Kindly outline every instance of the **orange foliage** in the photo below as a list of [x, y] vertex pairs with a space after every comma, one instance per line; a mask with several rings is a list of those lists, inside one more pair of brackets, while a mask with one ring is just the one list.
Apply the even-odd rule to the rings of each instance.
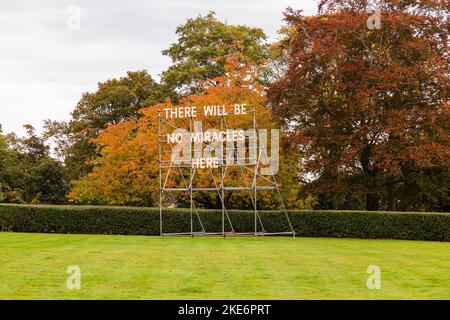
[[[158, 124], [157, 117], [158, 110], [168, 107], [187, 106], [226, 105], [241, 104], [254, 105], [257, 109], [258, 122], [265, 128], [270, 128], [271, 115], [270, 110], [263, 105], [264, 99], [264, 87], [256, 80], [257, 70], [256, 64], [247, 60], [241, 55], [237, 53], [227, 57], [226, 74], [204, 84], [200, 92], [182, 99], [178, 105], [173, 105], [169, 99], [164, 103], [145, 108], [140, 110], [141, 116], [109, 127], [99, 135], [95, 141], [99, 146], [102, 156], [97, 159], [96, 165], [92, 173], [80, 180], [74, 182], [74, 187], [69, 196], [70, 201], [77, 203], [94, 204], [125, 205], [155, 205], [157, 197], [157, 191], [159, 186], [157, 128]], [[211, 116], [205, 126], [214, 126], [217, 119]], [[235, 119], [231, 127], [236, 128], [243, 124], [238, 122], [243, 120]]]

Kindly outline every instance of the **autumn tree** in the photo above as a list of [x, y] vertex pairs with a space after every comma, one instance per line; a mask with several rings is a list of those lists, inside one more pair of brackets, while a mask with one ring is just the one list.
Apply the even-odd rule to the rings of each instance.
[[93, 140], [98, 146], [100, 156], [96, 158], [93, 171], [79, 180], [73, 182], [73, 187], [69, 195], [69, 200], [76, 203], [89, 204], [116, 205], [144, 205], [149, 206], [154, 205], [154, 200], [157, 183], [156, 175], [157, 171], [157, 108], [147, 108], [140, 111], [142, 116], [138, 118], [132, 118], [117, 124], [108, 126], [106, 130], [102, 131], [97, 138]]
[[[320, 2], [318, 16], [305, 16], [301, 12], [290, 9], [285, 13], [286, 25], [296, 31], [282, 41], [282, 47], [288, 54], [288, 66], [284, 76], [270, 87], [269, 100], [277, 117], [291, 133], [289, 137], [293, 147], [303, 158], [303, 178], [311, 180], [308, 191], [318, 194], [324, 208], [347, 208], [358, 201], [368, 210], [388, 209], [393, 210], [442, 210], [448, 200], [449, 184], [450, 135], [449, 124], [449, 67], [448, 8], [443, 1], [430, 0], [426, 1], [392, 0], [372, 1], [370, 9], [365, 1], [324, 0]], [[371, 25], [375, 7], [381, 10], [380, 25]]]
[[266, 57], [264, 41], [265, 35], [261, 29], [237, 25], [230, 25], [217, 20], [213, 12], [206, 15], [191, 19], [177, 29], [178, 41], [162, 52], [173, 60], [173, 64], [162, 75], [161, 83], [155, 82], [147, 71], [139, 71], [127, 72], [127, 76], [117, 79], [112, 79], [99, 83], [97, 91], [84, 93], [72, 113], [72, 120], [65, 122], [47, 120], [45, 124], [46, 137], [53, 139], [58, 157], [64, 161], [67, 172], [71, 179], [76, 180], [86, 175], [92, 171], [94, 165], [93, 161], [97, 155], [97, 146], [92, 140], [98, 136], [98, 132], [110, 125], [118, 124], [131, 118], [140, 117], [140, 109], [163, 101], [169, 96], [175, 103], [180, 93], [187, 94], [194, 87], [199, 88], [201, 83], [223, 74], [224, 55], [229, 52], [241, 52], [244, 56], [253, 59], [258, 59]]
[[[204, 83], [201, 90], [182, 99], [176, 104], [168, 100], [164, 103], [141, 109], [141, 117], [129, 119], [118, 124], [110, 125], [106, 130], [102, 131], [95, 141], [99, 146], [101, 156], [96, 159], [96, 165], [92, 173], [74, 183], [74, 187], [69, 196], [70, 200], [76, 203], [95, 204], [130, 205], [155, 205], [158, 194], [159, 183], [158, 160], [157, 111], [167, 107], [222, 105], [244, 104], [253, 105], [257, 108], [258, 121], [262, 128], [272, 128], [275, 124], [271, 119], [271, 110], [264, 105], [265, 98], [263, 86], [256, 81], [257, 65], [239, 54], [235, 53], [228, 56], [224, 68], [224, 74]], [[297, 174], [296, 165], [297, 161], [288, 161], [288, 157], [282, 157], [280, 170], [284, 173], [283, 185], [284, 195], [290, 204], [299, 205], [298, 192], [299, 184], [296, 178]], [[220, 206], [220, 200], [217, 194], [197, 192], [194, 197], [198, 207], [214, 208]], [[246, 207], [251, 205], [248, 195], [234, 195], [230, 193], [225, 200], [228, 207]], [[196, 183], [203, 184], [211, 183], [209, 172], [205, 171], [196, 173]], [[273, 194], [261, 198], [260, 206], [270, 208], [275, 206]], [[235, 118], [227, 123], [231, 128], [240, 128], [248, 119]], [[218, 128], [217, 118], [211, 116], [203, 122], [204, 127]], [[178, 194], [174, 199], [176, 205], [182, 206], [186, 204], [187, 199], [182, 194]], [[240, 175], [231, 173], [227, 178], [226, 183], [232, 183], [234, 179], [241, 179]], [[175, 171], [172, 175], [175, 182], [180, 182], [182, 178], [180, 172]]]

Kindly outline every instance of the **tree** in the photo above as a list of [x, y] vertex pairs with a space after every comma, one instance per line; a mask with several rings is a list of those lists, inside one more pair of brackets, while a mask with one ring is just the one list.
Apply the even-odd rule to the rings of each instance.
[[85, 92], [72, 113], [73, 121], [73, 126], [77, 127], [78, 131], [83, 130], [87, 130], [95, 132], [105, 128], [109, 125], [117, 124], [132, 117], [139, 116], [138, 110], [146, 106], [153, 105], [158, 102], [163, 101], [161, 88], [152, 78], [147, 71], [128, 71], [127, 76], [119, 79], [111, 79], [102, 83], [98, 83], [98, 90], [93, 93]]
[[157, 170], [157, 139], [156, 128], [157, 124], [156, 113], [157, 108], [146, 108], [141, 111], [143, 116], [137, 118], [133, 118], [119, 124], [111, 125], [93, 141], [99, 146], [101, 156], [97, 157], [95, 161], [96, 164], [92, 172], [82, 179], [73, 182], [73, 187], [69, 195], [69, 200], [76, 203], [89, 204], [130, 205], [141, 205], [149, 206], [154, 205], [154, 194], [157, 184], [156, 176]]
[[9, 157], [9, 151], [7, 147], [6, 139], [5, 138], [2, 134], [2, 129], [0, 124], [0, 202], [6, 201], [7, 197], [7, 196], [5, 192], [6, 188], [4, 184], [4, 178], [5, 170], [6, 172], [8, 166], [7, 162]]
[[266, 57], [265, 48], [263, 43], [265, 36], [261, 29], [229, 25], [219, 21], [211, 13], [204, 17], [200, 16], [195, 19], [189, 19], [186, 24], [178, 28], [179, 41], [163, 52], [171, 57], [174, 63], [162, 76], [162, 84], [156, 83], [146, 71], [128, 72], [126, 77], [118, 79], [113, 79], [98, 84], [98, 90], [92, 93], [88, 92], [83, 95], [72, 113], [72, 121], [66, 122], [46, 121], [46, 138], [53, 138], [59, 158], [64, 161], [67, 173], [71, 180], [77, 180], [91, 172], [93, 168], [98, 149], [93, 139], [97, 138], [99, 132], [111, 125], [115, 125], [133, 118], [142, 116], [138, 110], [164, 101], [169, 96], [175, 103], [179, 97], [175, 90], [186, 93], [206, 80], [223, 74], [224, 54], [234, 51], [242, 52], [245, 56], [257, 59]]
[[7, 136], [9, 148], [10, 147], [23, 157], [23, 160], [30, 164], [34, 165], [41, 159], [49, 157], [49, 152], [50, 148], [45, 144], [45, 138], [41, 137], [36, 134], [35, 129], [32, 125], [27, 124], [23, 126], [27, 132], [27, 137], [19, 137], [14, 134], [10, 134]]
[[224, 74], [225, 58], [229, 52], [240, 52], [245, 57], [253, 61], [258, 61], [268, 57], [267, 49], [264, 43], [266, 37], [263, 31], [258, 28], [253, 28], [243, 25], [230, 25], [217, 20], [213, 11], [205, 16], [200, 15], [196, 18], [188, 19], [186, 23], [177, 28], [178, 41], [174, 43], [167, 49], [163, 51], [163, 54], [168, 56], [172, 59], [173, 65], [168, 68], [162, 75], [163, 83], [169, 87], [177, 90], [183, 95], [192, 93], [192, 89], [206, 82]]
[[[367, 210], [416, 208], [420, 210], [440, 208], [432, 205], [426, 208], [411, 204], [411, 195], [408, 187], [414, 185], [415, 191], [427, 198], [449, 198], [448, 172], [450, 155], [449, 104], [449, 79], [448, 22], [442, 1], [416, 1], [396, 0], [374, 1], [374, 6], [381, 9], [381, 29], [368, 29], [367, 4], [361, 1], [321, 0], [319, 16], [308, 17], [290, 9], [285, 14], [288, 26], [296, 29], [292, 36], [284, 39], [282, 45], [289, 55], [288, 70], [282, 78], [270, 87], [269, 100], [278, 118], [291, 133], [292, 147], [304, 156], [303, 174], [314, 178], [307, 190], [321, 195], [322, 201], [335, 209], [337, 197], [342, 205], [350, 199], [362, 198], [362, 202]], [[447, 178], [440, 181], [423, 179], [431, 172], [438, 172]], [[423, 201], [418, 197], [414, 203]]]
[[2, 202], [7, 198], [3, 191], [3, 186], [4, 185], [0, 184], [0, 203]]
[[30, 171], [29, 177], [27, 177], [27, 183], [24, 189], [30, 202], [46, 204], [62, 204], [66, 202], [66, 197], [67, 186], [62, 165], [57, 161], [49, 157], [38, 162]]
[[72, 120], [68, 122], [62, 122], [47, 120], [45, 124], [45, 137], [53, 139], [56, 145], [56, 153], [64, 162], [70, 179], [78, 179], [92, 171], [93, 161], [97, 155], [96, 146], [92, 141], [98, 136], [99, 131], [104, 129], [109, 125], [114, 125], [131, 118], [140, 116], [139, 109], [163, 101], [163, 97], [171, 95], [152, 79], [147, 71], [128, 71], [127, 76], [117, 79], [112, 79], [98, 83], [98, 91], [91, 93], [85, 92], [72, 113]]
[[[84, 204], [138, 205], [152, 206], [156, 204], [159, 186], [158, 159], [158, 152], [157, 111], [167, 107], [222, 105], [232, 105], [236, 103], [243, 103], [256, 106], [259, 125], [265, 128], [272, 128], [274, 124], [271, 120], [271, 111], [264, 104], [264, 88], [256, 79], [258, 68], [256, 64], [249, 61], [241, 63], [245, 59], [240, 53], [234, 53], [225, 58], [224, 75], [204, 83], [203, 90], [181, 99], [177, 105], [168, 100], [164, 103], [141, 109], [142, 117], [130, 119], [119, 124], [111, 125], [99, 135], [95, 142], [99, 145], [101, 156], [96, 159], [97, 164], [91, 174], [75, 182], [69, 198], [72, 202]], [[294, 163], [287, 157], [282, 157], [281, 164], [281, 170], [284, 174], [283, 184], [284, 194], [291, 204], [299, 204], [297, 197], [299, 186], [296, 180], [297, 174]], [[197, 192], [194, 196], [198, 207], [214, 208], [220, 206], [221, 202], [217, 194]], [[250, 199], [247, 194], [243, 195], [228, 193], [225, 200], [228, 208], [239, 207], [251, 207]], [[207, 169], [196, 174], [196, 185], [205, 185], [211, 183], [211, 177]], [[266, 195], [260, 198], [260, 206], [270, 208], [275, 206], [276, 197], [272, 195]], [[237, 178], [241, 179], [241, 173], [230, 167], [225, 183], [231, 184]], [[241, 129], [248, 119], [237, 119], [227, 120], [230, 127]], [[218, 118], [212, 117], [204, 120], [203, 127], [218, 128]], [[172, 174], [168, 184], [182, 182], [181, 172], [175, 170]], [[177, 194], [175, 200], [177, 205], [182, 206], [186, 204], [187, 198], [182, 194]]]
[[49, 154], [49, 149], [44, 138], [36, 134], [34, 128], [30, 125], [26, 125], [27, 133], [27, 137], [19, 137], [14, 134], [10, 134], [6, 136], [0, 135], [0, 192], [2, 201], [18, 203], [46, 203], [59, 204], [65, 202], [65, 195], [67, 187], [64, 171], [61, 163], [51, 158]]
[[83, 130], [79, 131], [79, 125], [73, 121], [69, 121], [71, 122], [44, 120], [44, 137], [53, 142], [53, 154], [61, 161], [63, 161], [67, 179], [70, 181], [77, 179], [86, 175], [92, 171], [93, 164], [92, 163], [97, 155], [96, 150], [96, 145], [90, 141], [96, 135], [93, 131]]

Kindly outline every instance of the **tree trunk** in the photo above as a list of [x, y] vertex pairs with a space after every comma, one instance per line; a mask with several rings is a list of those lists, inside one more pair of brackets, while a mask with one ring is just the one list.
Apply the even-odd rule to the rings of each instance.
[[377, 194], [371, 193], [367, 193], [366, 196], [366, 210], [373, 211], [378, 211], [379, 209], [379, 198]]
[[372, 148], [370, 144], [366, 144], [363, 149], [360, 158], [361, 163], [363, 170], [365, 174], [369, 179], [368, 183], [366, 186], [369, 191], [366, 194], [366, 210], [375, 211], [379, 211], [379, 197], [376, 188], [375, 180], [376, 174], [376, 170], [370, 167], [370, 161], [372, 154]]
[[397, 199], [394, 195], [390, 198], [388, 206], [388, 211], [395, 211], [397, 210], [396, 206], [397, 208]]

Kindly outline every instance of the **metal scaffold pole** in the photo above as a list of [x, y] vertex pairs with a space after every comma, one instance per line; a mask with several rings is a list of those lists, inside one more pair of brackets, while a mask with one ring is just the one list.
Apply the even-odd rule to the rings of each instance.
[[[160, 236], [189, 236], [193, 237], [197, 235], [212, 236], [220, 236], [224, 238], [228, 235], [251, 235], [255, 237], [267, 235], [291, 235], [296, 237], [277, 184], [274, 175], [264, 176], [259, 173], [260, 167], [267, 157], [266, 149], [258, 141], [258, 128], [255, 106], [247, 106], [247, 115], [252, 114], [247, 123], [252, 126], [248, 130], [248, 147], [245, 139], [243, 144], [227, 143], [225, 148], [214, 149], [220, 176], [220, 184], [217, 183], [218, 177], [217, 170], [209, 169], [209, 173], [212, 179], [210, 185], [195, 184], [195, 178], [201, 176], [200, 169], [194, 168], [194, 157], [197, 166], [202, 150], [197, 150], [197, 145], [193, 150], [191, 138], [196, 133], [198, 123], [194, 119], [192, 113], [182, 119], [164, 116], [163, 111], [158, 111], [158, 152], [159, 174], [159, 196]], [[290, 231], [272, 232], [266, 232], [258, 210], [258, 192], [275, 190], [286, 216]], [[233, 225], [227, 210], [226, 196], [229, 192], [247, 192], [254, 210], [254, 232], [235, 232]], [[190, 230], [185, 232], [172, 232], [164, 231], [164, 204], [176, 201], [173, 197], [164, 198], [167, 193], [168, 197], [172, 192], [187, 192], [189, 199], [189, 216]], [[220, 198], [221, 212], [221, 232], [206, 232], [194, 198], [194, 192], [213, 192]], [[189, 135], [189, 156], [181, 160], [173, 158], [175, 141], [169, 139], [169, 130], [186, 130]], [[224, 132], [230, 130], [227, 125], [228, 112], [223, 112], [220, 116], [220, 131]], [[227, 174], [230, 175], [228, 167], [240, 169], [242, 180], [236, 179], [236, 170], [230, 179], [225, 179]], [[196, 215], [201, 231], [194, 231], [194, 214]], [[226, 231], [226, 220], [230, 227], [230, 231]], [[205, 147], [209, 146], [203, 141], [200, 146]], [[247, 177], [252, 180], [251, 187], [247, 181]], [[249, 157], [245, 157], [248, 151]], [[189, 180], [185, 175], [189, 174]], [[233, 184], [226, 183], [227, 180]]]
[[[224, 152], [220, 155], [221, 161], [220, 160], [221, 178], [220, 190], [221, 194], [221, 200], [222, 220], [222, 237], [225, 238], [225, 200], [224, 195], [225, 197], [224, 190], [224, 169], [226, 158], [225, 160]], [[223, 132], [224, 124], [224, 115], [222, 115], [221, 118], [221, 129]]]
[[160, 221], [160, 236], [164, 235], [163, 234], [162, 207], [163, 209], [162, 200], [162, 169], [161, 164], [162, 158], [161, 160], [162, 155], [161, 154], [162, 150], [161, 149], [162, 147], [160, 142], [161, 130], [160, 112], [158, 110], [158, 153], [159, 173], [159, 201]]

